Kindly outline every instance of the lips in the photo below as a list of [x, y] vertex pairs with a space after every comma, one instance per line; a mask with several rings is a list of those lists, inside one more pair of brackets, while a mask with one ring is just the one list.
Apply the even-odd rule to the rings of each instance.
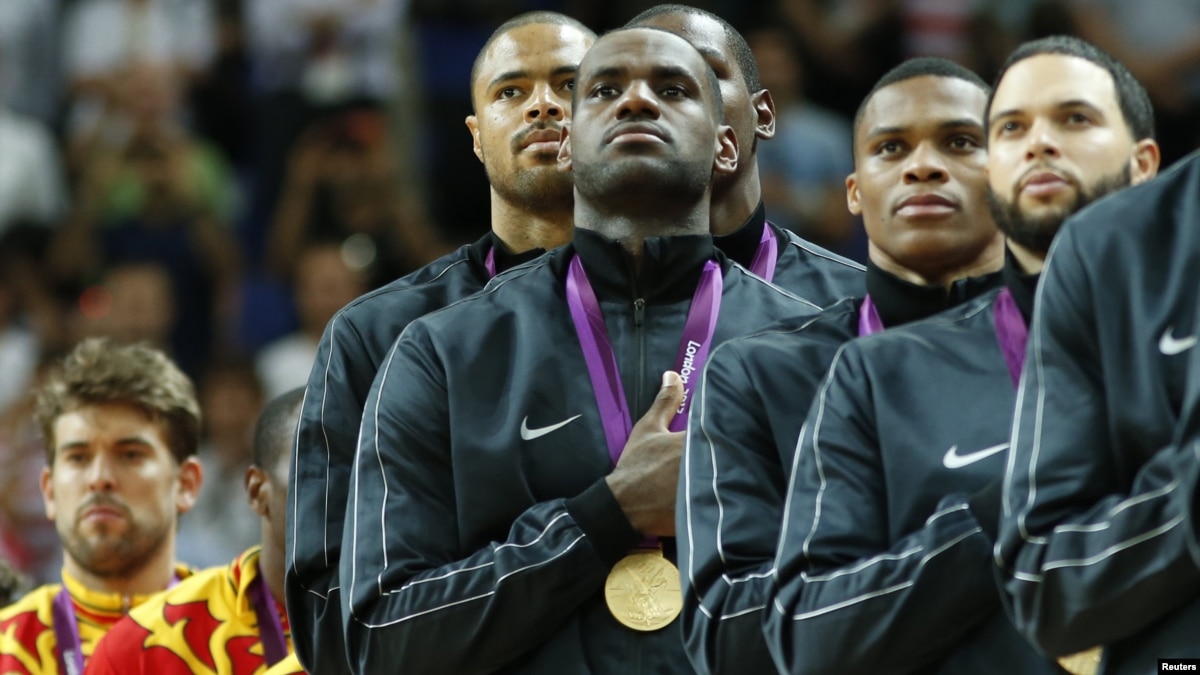
[[104, 503], [94, 503], [85, 505], [81, 508], [79, 519], [82, 521], [94, 520], [99, 521], [122, 520], [126, 519], [127, 515], [126, 510], [116, 504], [106, 502]]
[[955, 212], [957, 208], [954, 201], [942, 195], [934, 193], [925, 193], [910, 196], [902, 200], [897, 208], [897, 215], [908, 218], [937, 217], [947, 215]]
[[644, 122], [626, 122], [614, 127], [607, 132], [603, 139], [606, 144], [615, 143], [637, 142], [646, 143], [661, 143], [666, 141], [667, 135], [655, 124]]
[[1037, 197], [1047, 197], [1070, 188], [1072, 183], [1063, 176], [1053, 171], [1045, 170], [1034, 170], [1027, 174], [1020, 182], [1018, 186], [1018, 192]]
[[536, 153], [558, 153], [561, 134], [561, 130], [556, 128], [535, 128], [527, 131], [517, 138], [517, 150], [530, 150]]

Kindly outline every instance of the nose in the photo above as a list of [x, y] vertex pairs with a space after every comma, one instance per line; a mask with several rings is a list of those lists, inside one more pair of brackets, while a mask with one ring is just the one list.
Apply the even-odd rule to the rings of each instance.
[[904, 170], [904, 183], [939, 182], [945, 182], [948, 178], [948, 171], [945, 165], [945, 157], [935, 145], [935, 141], [926, 141], [918, 144], [907, 158]]
[[631, 83], [621, 96], [617, 111], [618, 120], [630, 117], [646, 116], [656, 120], [661, 111], [658, 100], [648, 82], [636, 81]]
[[88, 491], [111, 492], [115, 487], [115, 481], [114, 462], [104, 453], [97, 453], [92, 459], [87, 471]]
[[527, 103], [524, 116], [527, 123], [542, 121], [554, 121], [561, 122], [564, 118], [565, 106], [558, 93], [547, 83], [543, 83], [535, 88]]
[[1059, 140], [1053, 124], [1046, 120], [1040, 119], [1034, 121], [1028, 135], [1029, 142], [1026, 148], [1026, 160], [1031, 161], [1044, 157], [1059, 158], [1061, 150]]

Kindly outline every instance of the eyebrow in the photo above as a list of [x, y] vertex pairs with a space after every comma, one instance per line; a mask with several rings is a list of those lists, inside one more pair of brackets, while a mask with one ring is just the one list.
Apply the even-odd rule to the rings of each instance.
[[[520, 79], [529, 79], [534, 77], [529, 70], [514, 70], [504, 72], [495, 77], [489, 82], [487, 87], [489, 90], [502, 83]], [[554, 78], [566, 75], [572, 75], [577, 73], [578, 69], [578, 65], [563, 65], [553, 69], [550, 73], [550, 78]]]
[[[1070, 99], [1072, 100], [1062, 101], [1054, 106], [1054, 110], [1061, 110], [1075, 108], [1086, 108], [1099, 114], [1103, 114], [1102, 110], [1092, 102], [1082, 99]], [[989, 118], [989, 125], [1000, 119], [1017, 115], [1025, 110], [1021, 108], [1011, 108], [996, 113]]]
[[[940, 130], [962, 128], [969, 128], [982, 131], [983, 126], [979, 121], [968, 118], [962, 118], [943, 121], [936, 127]], [[870, 139], [881, 136], [894, 135], [904, 133], [910, 127], [892, 126], [878, 126], [873, 128], [865, 135], [865, 139]]]
[[[694, 83], [698, 83], [696, 77], [689, 71], [681, 66], [665, 65], [651, 67], [651, 74], [654, 79], [671, 79], [675, 78], [688, 80]], [[622, 66], [609, 66], [598, 69], [589, 75], [589, 79], [608, 78], [616, 78], [627, 74], [629, 68]]]

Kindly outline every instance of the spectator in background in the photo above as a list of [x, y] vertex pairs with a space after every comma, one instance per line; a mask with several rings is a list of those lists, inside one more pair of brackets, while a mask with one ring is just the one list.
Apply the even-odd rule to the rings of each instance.
[[8, 606], [29, 591], [29, 580], [13, 568], [4, 558], [0, 558], [0, 607]]
[[3, 10], [0, 14], [0, 105], [18, 114], [35, 119], [43, 125], [52, 125], [57, 122], [60, 90], [59, 51], [59, 0], [4, 0]]
[[[58, 147], [50, 130], [40, 120], [22, 115], [0, 104], [0, 235], [17, 223], [30, 223], [50, 227], [56, 226], [67, 210], [68, 199]], [[5, 62], [5, 54], [0, 51], [0, 68]]]
[[255, 422], [264, 405], [264, 395], [251, 358], [227, 357], [210, 364], [200, 379], [200, 400], [204, 415], [199, 456], [207, 480], [195, 506], [180, 522], [177, 552], [178, 559], [198, 568], [224, 564], [260, 540], [259, 519], [244, 506], [241, 484], [252, 459]]
[[759, 161], [765, 202], [772, 221], [815, 243], [862, 260], [866, 251], [855, 250], [854, 241], [861, 228], [845, 207], [845, 179], [853, 170], [851, 129], [848, 121], [804, 99], [804, 70], [795, 36], [784, 27], [763, 27], [747, 34], [747, 41], [757, 61], [762, 86], [771, 92], [776, 108], [776, 134], [772, 142], [759, 146]]
[[349, 265], [346, 259], [347, 246], [339, 242], [311, 243], [299, 254], [293, 278], [294, 299], [300, 321], [300, 329], [277, 340], [262, 349], [256, 359], [256, 367], [267, 397], [272, 398], [292, 388], [306, 384], [316, 356], [318, 345], [327, 324], [337, 311], [368, 290], [362, 273]]
[[449, 251], [419, 218], [409, 220], [397, 197], [397, 163], [383, 113], [372, 106], [352, 107], [335, 116], [314, 123], [299, 140], [291, 155], [284, 189], [275, 213], [268, 238], [267, 265], [276, 279], [292, 279], [301, 251], [314, 240], [334, 240], [343, 242], [353, 265], [367, 270], [372, 288], [390, 281]]
[[169, 354], [172, 350], [172, 337], [180, 310], [172, 285], [170, 275], [163, 265], [147, 261], [118, 263], [104, 270], [98, 283], [83, 290], [70, 318], [75, 339], [90, 337], [108, 337], [120, 344], [146, 343]]

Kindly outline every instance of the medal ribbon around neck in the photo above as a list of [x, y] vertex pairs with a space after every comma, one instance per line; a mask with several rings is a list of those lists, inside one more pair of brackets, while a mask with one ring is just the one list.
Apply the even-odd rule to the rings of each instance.
[[1010, 289], [1006, 287], [997, 296], [994, 306], [995, 333], [1015, 389], [1018, 386], [1026, 353], [1028, 338], [1028, 329]]
[[287, 645], [280, 618], [268, 588], [261, 575], [257, 577], [250, 583], [249, 594], [257, 619], [260, 640], [263, 646], [264, 660], [268, 668], [287, 656]]
[[773, 281], [777, 260], [778, 245], [775, 235], [768, 223], [764, 222], [760, 243], [750, 266], [751, 272], [769, 282]]
[[874, 334], [884, 330], [884, 326], [876, 308], [869, 294], [863, 299], [859, 312], [858, 332], [859, 336], [865, 336]]
[[[52, 622], [59, 654], [58, 658], [60, 672], [64, 675], [81, 675], [84, 670], [83, 653], [77, 618], [72, 598], [65, 582], [52, 603]], [[175, 587], [180, 582], [179, 575], [174, 573], [167, 589]]]

